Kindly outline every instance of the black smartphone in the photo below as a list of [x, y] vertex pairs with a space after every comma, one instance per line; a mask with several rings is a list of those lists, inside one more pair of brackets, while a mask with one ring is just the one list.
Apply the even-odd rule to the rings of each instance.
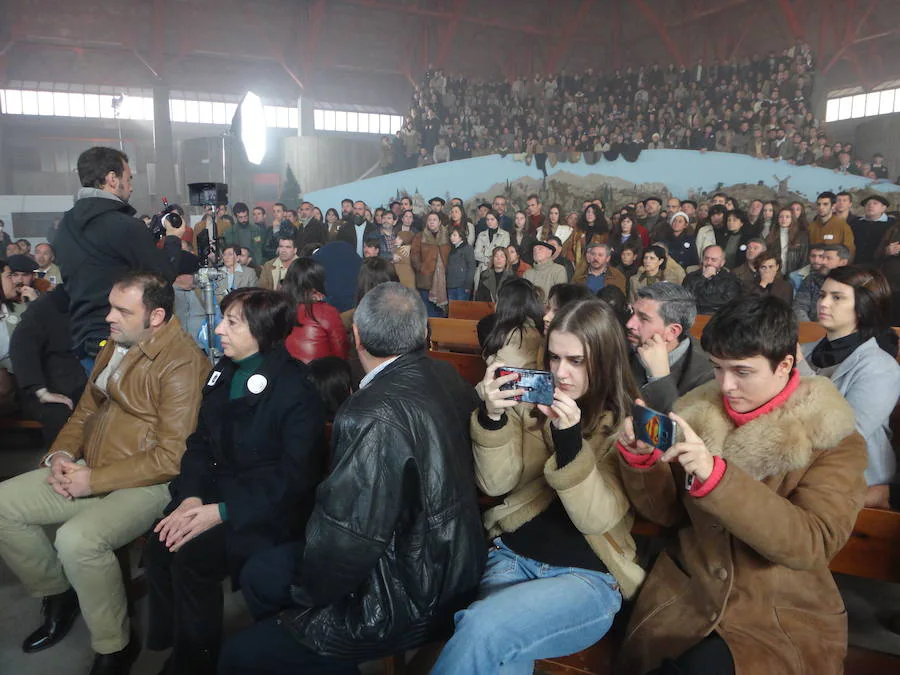
[[500, 390], [522, 389], [526, 391], [521, 395], [514, 398], [518, 401], [552, 406], [554, 398], [554, 378], [551, 372], [506, 366], [495, 369], [495, 378], [501, 377], [515, 373], [519, 377], [514, 381], [501, 386]]
[[664, 452], [674, 445], [677, 428], [677, 424], [665, 414], [634, 403], [632, 410], [633, 426], [636, 439]]

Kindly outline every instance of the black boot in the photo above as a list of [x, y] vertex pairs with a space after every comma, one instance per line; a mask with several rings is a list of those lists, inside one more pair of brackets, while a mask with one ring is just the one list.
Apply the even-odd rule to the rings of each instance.
[[90, 671], [90, 675], [129, 675], [131, 667], [140, 653], [141, 647], [136, 634], [132, 631], [129, 642], [124, 649], [108, 654], [95, 654], [93, 665]]
[[22, 648], [25, 653], [34, 653], [53, 646], [67, 635], [79, 613], [77, 595], [72, 588], [61, 594], [43, 597], [42, 607], [43, 624], [25, 639]]

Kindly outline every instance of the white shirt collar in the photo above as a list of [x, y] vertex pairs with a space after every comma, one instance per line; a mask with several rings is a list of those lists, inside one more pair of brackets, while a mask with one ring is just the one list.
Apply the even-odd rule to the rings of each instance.
[[397, 355], [383, 362], [367, 374], [364, 377], [361, 381], [359, 387], [361, 389], [368, 385], [376, 376], [397, 359], [401, 356]]

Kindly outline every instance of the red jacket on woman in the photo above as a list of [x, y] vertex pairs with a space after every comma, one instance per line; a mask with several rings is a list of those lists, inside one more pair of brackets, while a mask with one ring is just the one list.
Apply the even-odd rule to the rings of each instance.
[[285, 346], [293, 358], [306, 363], [316, 359], [331, 356], [347, 359], [349, 347], [347, 333], [336, 308], [325, 302], [313, 303], [313, 317], [307, 314], [306, 304], [299, 304], [297, 308], [297, 324], [285, 341]]

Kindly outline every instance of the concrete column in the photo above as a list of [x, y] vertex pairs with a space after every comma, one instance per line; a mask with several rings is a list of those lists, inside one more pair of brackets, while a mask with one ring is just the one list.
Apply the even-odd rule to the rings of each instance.
[[11, 153], [5, 152], [4, 141], [4, 131], [6, 122], [4, 115], [0, 115], [0, 195], [7, 194], [11, 194], [11, 187], [8, 183], [9, 169], [7, 163]]
[[315, 136], [314, 121], [314, 101], [311, 99], [303, 99], [301, 96], [298, 100], [300, 113], [299, 122], [298, 136], [307, 137]]
[[160, 196], [167, 196], [170, 202], [175, 202], [180, 189], [176, 184], [175, 161], [175, 156], [169, 104], [169, 89], [164, 86], [154, 86], [153, 91], [153, 105], [154, 111], [153, 136], [156, 164], [156, 194]]

